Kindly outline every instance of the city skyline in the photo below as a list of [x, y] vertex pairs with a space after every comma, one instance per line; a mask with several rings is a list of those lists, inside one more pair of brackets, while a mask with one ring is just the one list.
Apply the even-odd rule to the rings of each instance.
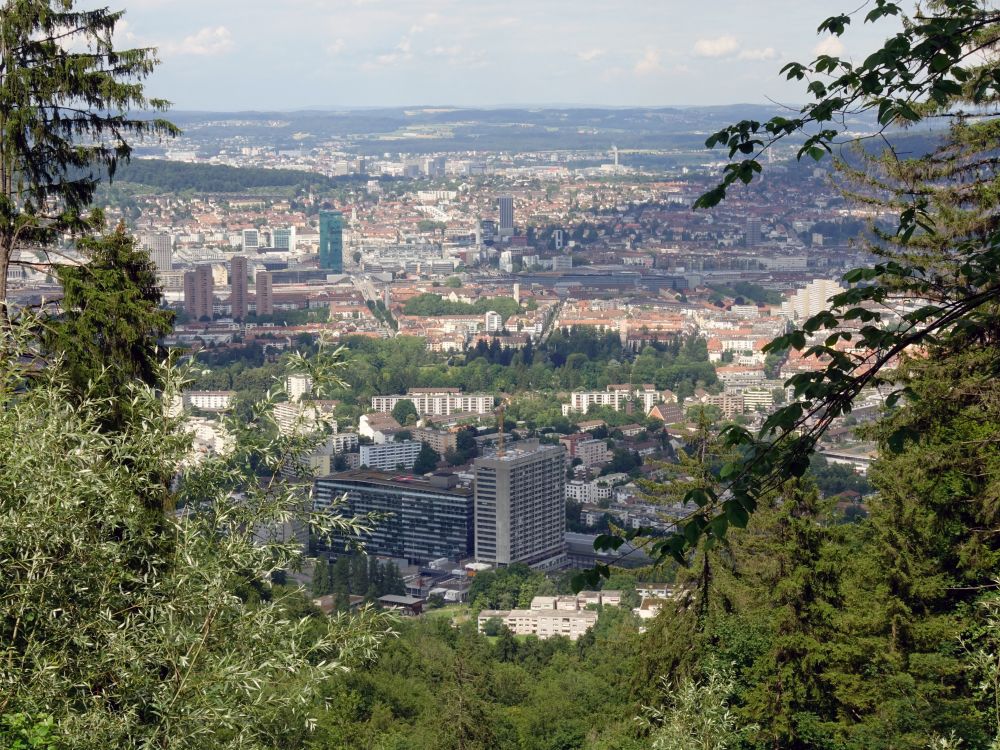
[[673, 1], [654, 5], [627, 0], [611, 8], [586, 0], [582, 4], [435, 0], [417, 6], [397, 0], [297, 0], [279, 6], [258, 2], [236, 4], [228, 0], [197, 6], [190, 0], [136, 0], [123, 6], [127, 12], [118, 34], [119, 45], [158, 47], [162, 63], [150, 79], [150, 90], [171, 101], [176, 109], [217, 111], [402, 106], [677, 106], [801, 100], [801, 87], [783, 81], [775, 73], [789, 60], [808, 61], [821, 52], [848, 56], [871, 47], [871, 41], [895, 30], [892, 20], [873, 26], [857, 21], [843, 39], [815, 33], [821, 17], [854, 10], [835, 0], [798, 4], [770, 0], [750, 6], [732, 1], [701, 8]]

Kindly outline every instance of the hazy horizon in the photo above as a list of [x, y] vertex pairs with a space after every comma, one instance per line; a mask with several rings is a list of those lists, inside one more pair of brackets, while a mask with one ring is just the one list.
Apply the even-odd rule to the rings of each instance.
[[818, 25], [826, 16], [857, 9], [843, 0], [733, 2], [698, 5], [673, 0], [652, 4], [636, 0], [623, 0], [613, 7], [595, 0], [532, 2], [528, 0], [428, 0], [419, 4], [400, 0], [289, 0], [279, 6], [259, 0], [216, 0], [209, 4], [190, 0], [122, 0], [126, 14], [116, 38], [120, 46], [157, 46], [162, 61], [148, 82], [148, 93], [172, 101], [176, 110], [222, 112], [446, 106], [459, 108], [542, 107], [569, 101], [573, 107], [635, 107], [704, 106], [802, 98], [802, 86], [784, 81], [778, 71], [788, 60], [809, 61], [820, 51], [850, 57], [863, 55], [895, 28], [895, 19], [873, 26], [862, 23], [863, 11], [842, 39], [815, 33]]

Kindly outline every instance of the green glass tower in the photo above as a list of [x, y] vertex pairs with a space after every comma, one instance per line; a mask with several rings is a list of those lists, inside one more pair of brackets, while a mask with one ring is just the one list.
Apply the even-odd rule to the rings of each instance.
[[321, 211], [319, 220], [320, 226], [319, 268], [335, 273], [343, 273], [343, 214], [339, 211]]

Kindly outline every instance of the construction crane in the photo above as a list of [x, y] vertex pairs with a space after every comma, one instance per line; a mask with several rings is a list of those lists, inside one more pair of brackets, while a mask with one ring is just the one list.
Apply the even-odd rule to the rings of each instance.
[[505, 426], [504, 428], [506, 405], [507, 407], [507, 398], [501, 400], [500, 404], [496, 410], [499, 435], [498, 444], [498, 451], [497, 455], [501, 458], [505, 456]]

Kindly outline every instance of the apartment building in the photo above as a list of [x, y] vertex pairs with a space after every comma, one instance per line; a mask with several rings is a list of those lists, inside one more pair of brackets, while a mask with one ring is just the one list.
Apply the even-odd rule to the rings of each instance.
[[523, 441], [501, 453], [476, 459], [473, 464], [475, 499], [475, 553], [477, 560], [500, 566], [521, 562], [540, 568], [560, 567], [566, 562], [565, 523], [565, 481], [566, 453], [563, 446], [542, 445], [535, 441]]
[[479, 414], [491, 414], [494, 408], [494, 396], [486, 394], [463, 394], [459, 388], [412, 388], [405, 394], [372, 397], [372, 408], [374, 412], [389, 413], [399, 401], [410, 400], [420, 416], [440, 416], [460, 412], [469, 412]]

